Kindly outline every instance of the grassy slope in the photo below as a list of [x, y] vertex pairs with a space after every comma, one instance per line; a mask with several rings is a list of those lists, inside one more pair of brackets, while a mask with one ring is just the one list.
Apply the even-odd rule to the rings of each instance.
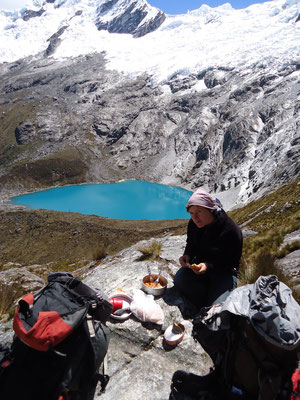
[[[270, 194], [266, 195], [242, 208], [232, 211], [230, 214], [233, 219], [243, 227], [246, 227], [258, 233], [256, 235], [246, 238], [244, 242], [242, 262], [240, 270], [240, 284], [253, 283], [261, 275], [276, 274], [280, 280], [284, 282], [293, 288], [300, 284], [300, 276], [291, 281], [289, 276], [275, 266], [275, 261], [291, 252], [300, 248], [299, 240], [291, 245], [282, 246], [285, 235], [300, 229], [300, 181], [296, 180], [294, 183], [284, 186]], [[300, 302], [299, 288], [294, 290], [294, 297]]]
[[105, 254], [114, 254], [124, 248], [128, 247], [140, 240], [161, 236], [169, 232], [184, 233], [187, 225], [187, 220], [160, 221], [138, 221], [116, 220], [91, 215], [87, 216], [75, 213], [67, 213], [44, 210], [19, 210], [21, 211], [0, 212], [0, 224], [2, 228], [0, 232], [0, 270], [6, 262], [13, 262], [28, 265], [70, 260], [72, 262], [83, 259], [90, 260], [96, 259]]

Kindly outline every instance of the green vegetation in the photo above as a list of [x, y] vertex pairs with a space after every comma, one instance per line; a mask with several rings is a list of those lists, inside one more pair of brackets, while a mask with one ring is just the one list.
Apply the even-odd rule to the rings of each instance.
[[1, 285], [0, 287], [1, 291], [0, 298], [0, 317], [2, 320], [3, 316], [8, 315], [10, 318], [13, 314], [13, 312], [14, 306], [13, 305], [16, 297], [9, 286], [5, 285]]
[[[300, 183], [299, 180], [291, 184], [286, 185], [276, 191], [257, 200], [252, 202], [243, 208], [237, 209], [229, 213], [232, 218], [243, 227], [246, 227], [256, 232], [256, 234], [245, 239], [243, 249], [243, 254], [239, 278], [239, 285], [255, 282], [259, 276], [273, 274], [277, 275], [280, 280], [285, 283], [293, 289], [300, 282], [296, 280], [291, 280], [291, 277], [284, 273], [275, 263], [275, 261], [300, 248], [299, 240], [286, 245], [282, 246], [285, 235], [300, 229], [300, 209], [299, 205], [300, 195]], [[294, 290], [293, 294], [298, 302], [300, 299], [300, 295], [299, 291]]]
[[162, 244], [156, 241], [152, 241], [149, 245], [139, 247], [138, 249], [142, 254], [142, 256], [138, 259], [141, 260], [152, 260], [159, 259], [160, 257], [160, 253], [162, 248]]

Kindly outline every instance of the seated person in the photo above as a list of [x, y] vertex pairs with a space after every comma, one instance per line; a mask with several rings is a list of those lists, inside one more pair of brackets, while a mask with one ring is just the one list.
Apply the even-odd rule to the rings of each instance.
[[233, 220], [229, 218], [225, 211], [219, 207], [216, 200], [208, 193], [204, 189], [200, 188], [194, 192], [188, 201], [186, 208], [192, 217], [188, 222], [186, 247], [183, 254], [179, 260], [181, 267], [177, 272], [174, 278], [174, 285], [197, 309], [217, 303], [225, 300], [231, 290], [235, 288], [237, 284], [237, 274], [242, 251], [243, 238], [241, 230]]

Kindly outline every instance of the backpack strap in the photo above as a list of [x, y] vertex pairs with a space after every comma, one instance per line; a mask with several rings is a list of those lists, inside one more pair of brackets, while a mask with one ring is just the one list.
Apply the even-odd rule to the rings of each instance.
[[99, 374], [98, 378], [101, 384], [101, 388], [100, 393], [106, 392], [105, 391], [105, 390], [110, 378], [109, 375], [106, 374], [107, 366], [108, 363], [107, 354], [106, 354], [103, 361], [101, 368], [103, 373]]
[[97, 378], [101, 385], [101, 388], [100, 393], [104, 393], [107, 385], [109, 381], [110, 378], [109, 375], [105, 374], [99, 374], [101, 373], [97, 374]]
[[[99, 361], [96, 356], [97, 355], [99, 343], [97, 343], [97, 339], [96, 335], [97, 335], [95, 327], [95, 323], [94, 319], [92, 315], [88, 314], [86, 318], [89, 335], [89, 337], [92, 349], [94, 354], [95, 366], [97, 369], [97, 363], [98, 365]], [[100, 393], [104, 393], [107, 385], [109, 381], [110, 377], [105, 373], [107, 365], [107, 352], [105, 352], [105, 355], [102, 361], [101, 365], [102, 373], [98, 372], [96, 376], [97, 381], [101, 383], [101, 388]], [[99, 323], [104, 337], [106, 337], [106, 334], [103, 328], [103, 324], [101, 322], [97, 322], [99, 327]]]

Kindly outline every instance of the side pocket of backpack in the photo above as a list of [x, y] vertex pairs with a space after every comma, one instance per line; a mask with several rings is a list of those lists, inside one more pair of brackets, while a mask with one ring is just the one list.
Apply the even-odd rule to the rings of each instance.
[[68, 369], [65, 374], [64, 378], [59, 388], [58, 394], [65, 392], [69, 392], [71, 397], [80, 400], [93, 400], [96, 390], [98, 382], [108, 383], [108, 376], [104, 376], [98, 372], [107, 353], [110, 337], [108, 328], [99, 321], [92, 321], [93, 329], [91, 333], [86, 320], [81, 326], [77, 328], [74, 332], [61, 346], [57, 346], [59, 351], [64, 352], [69, 355]]

